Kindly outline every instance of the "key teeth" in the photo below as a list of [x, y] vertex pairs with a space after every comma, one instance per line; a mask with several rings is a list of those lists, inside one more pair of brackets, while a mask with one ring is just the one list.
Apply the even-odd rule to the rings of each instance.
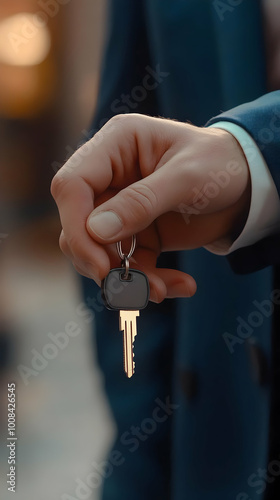
[[129, 311], [121, 310], [119, 316], [119, 330], [123, 332], [124, 355], [123, 359], [123, 363], [124, 371], [127, 377], [130, 379], [135, 372], [135, 362], [134, 360], [135, 356], [134, 349], [134, 345], [137, 333], [136, 317], [140, 316], [139, 315], [139, 311]]

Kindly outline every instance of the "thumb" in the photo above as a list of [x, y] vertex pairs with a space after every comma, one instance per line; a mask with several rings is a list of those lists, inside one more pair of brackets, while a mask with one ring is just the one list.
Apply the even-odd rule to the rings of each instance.
[[96, 208], [89, 216], [87, 222], [87, 229], [91, 236], [100, 243], [112, 243], [130, 236], [141, 231], [147, 227], [160, 215], [171, 210], [173, 206], [180, 203], [177, 199], [178, 197], [178, 181], [180, 186], [182, 184], [179, 180], [175, 181], [174, 170], [167, 169], [167, 164], [148, 176], [122, 190], [116, 195]]

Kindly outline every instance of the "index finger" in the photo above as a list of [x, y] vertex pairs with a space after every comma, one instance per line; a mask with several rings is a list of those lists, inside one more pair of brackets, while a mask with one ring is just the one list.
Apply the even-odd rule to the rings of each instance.
[[59, 211], [61, 223], [66, 241], [71, 249], [72, 254], [79, 260], [91, 263], [94, 276], [101, 280], [109, 271], [110, 267], [110, 260], [104, 247], [93, 240], [90, 236], [86, 229], [86, 223], [88, 216], [94, 207], [94, 196], [91, 188], [80, 176], [69, 178], [66, 183], [64, 180], [62, 189], [55, 188], [55, 200]]
[[[125, 170], [122, 166], [122, 154], [118, 152], [123, 139], [123, 134], [120, 129], [109, 123], [90, 140], [79, 149], [74, 154], [58, 172], [52, 181], [51, 192], [57, 204], [64, 235], [72, 253], [78, 260], [91, 263], [93, 268], [95, 277], [102, 279], [110, 270], [110, 260], [104, 247], [95, 241], [89, 234], [86, 226], [87, 218], [95, 207], [94, 202], [95, 197], [102, 193], [108, 188], [114, 177], [114, 170]], [[128, 153], [126, 160], [131, 160]], [[132, 168], [132, 160], [129, 167]], [[113, 123], [117, 122], [116, 118]]]

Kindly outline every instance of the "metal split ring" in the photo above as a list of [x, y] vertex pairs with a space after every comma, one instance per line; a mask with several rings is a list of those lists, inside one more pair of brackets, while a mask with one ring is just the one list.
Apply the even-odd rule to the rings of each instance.
[[122, 274], [122, 279], [127, 280], [129, 277], [129, 261], [127, 257], [126, 256], [122, 263], [123, 267], [125, 267], [125, 271], [123, 275]]
[[132, 242], [130, 250], [128, 254], [124, 254], [122, 250], [122, 248], [121, 241], [117, 243], [117, 248], [118, 254], [120, 258], [122, 261], [122, 266], [125, 267], [125, 271], [123, 276], [122, 276], [125, 281], [129, 278], [129, 260], [133, 254], [136, 246], [136, 237], [134, 234], [132, 237]]
[[117, 242], [117, 248], [118, 254], [121, 260], [124, 260], [125, 258], [130, 259], [134, 252], [136, 245], [136, 236], [134, 235], [132, 235], [132, 242], [130, 250], [128, 254], [124, 254], [122, 250], [122, 248], [121, 241]]

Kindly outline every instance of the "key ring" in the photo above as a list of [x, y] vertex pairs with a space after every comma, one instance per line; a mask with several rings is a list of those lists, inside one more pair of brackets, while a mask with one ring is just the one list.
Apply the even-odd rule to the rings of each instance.
[[125, 271], [123, 277], [124, 280], [127, 280], [129, 276], [129, 260], [133, 254], [136, 246], [136, 236], [132, 234], [132, 242], [130, 250], [128, 254], [124, 254], [122, 250], [122, 248], [121, 241], [117, 242], [117, 248], [118, 254], [122, 262], [123, 267], [125, 267]]
[[129, 261], [127, 257], [126, 256], [122, 263], [122, 266], [125, 267], [125, 271], [123, 275], [122, 273], [122, 276], [121, 276], [123, 280], [128, 280], [129, 276]]
[[132, 242], [130, 250], [128, 254], [124, 254], [122, 250], [122, 248], [121, 241], [117, 242], [117, 248], [118, 254], [121, 260], [125, 260], [125, 258], [130, 259], [134, 252], [136, 245], [136, 236], [134, 235], [132, 235]]

